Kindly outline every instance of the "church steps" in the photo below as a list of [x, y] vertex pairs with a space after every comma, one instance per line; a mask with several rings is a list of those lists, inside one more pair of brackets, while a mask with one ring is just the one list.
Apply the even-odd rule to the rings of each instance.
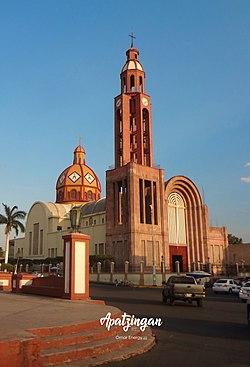
[[106, 338], [107, 337], [115, 335], [118, 331], [118, 329], [116, 328], [112, 328], [109, 332], [105, 329], [100, 330], [99, 328], [95, 328], [97, 329], [92, 329], [90, 334], [90, 331], [77, 332], [74, 332], [70, 334], [64, 334], [60, 336], [52, 336], [44, 338], [42, 338], [42, 349], [50, 349], [64, 347], [77, 344], [82, 344], [87, 343], [93, 340], [97, 340]]
[[[46, 345], [47, 340], [41, 346], [41, 350], [40, 357], [42, 362], [42, 366], [56, 365], [68, 362], [82, 360], [85, 362], [89, 359], [90, 365], [95, 365], [100, 360], [99, 356], [103, 356], [103, 360], [107, 359], [109, 354], [115, 351], [116, 356], [118, 351], [120, 351], [127, 347], [136, 345], [137, 351], [141, 350], [142, 354], [147, 348], [150, 349], [154, 344], [154, 338], [151, 333], [151, 329], [148, 329], [143, 333], [137, 329], [126, 333], [120, 328], [114, 328], [109, 331], [104, 332], [102, 326], [94, 332], [91, 330], [88, 335], [76, 335], [71, 338], [64, 342], [61, 336], [57, 345], [55, 337], [50, 347], [56, 345], [56, 347], [52, 349], [47, 349], [48, 345]], [[127, 358], [128, 352], [127, 350], [123, 353], [119, 353], [121, 359]], [[145, 337], [145, 341], [141, 339]], [[116, 338], [118, 334], [119, 339]], [[133, 349], [133, 355], [135, 352]]]
[[108, 352], [98, 355], [87, 357], [81, 360], [67, 362], [55, 365], [58, 367], [92, 367], [104, 364], [111, 362], [116, 362], [128, 359], [144, 353], [149, 351], [155, 344], [155, 339], [150, 330], [146, 330], [144, 333], [145, 336], [147, 336], [147, 340], [142, 341], [127, 345], [123, 345], [121, 348], [108, 351]]
[[[44, 328], [29, 329], [25, 330], [39, 337], [44, 337], [42, 338], [48, 337], [66, 335], [88, 331], [100, 328], [100, 321], [98, 320], [94, 320], [96, 321], [92, 321], [84, 323], [79, 324], [62, 326], [45, 328]], [[113, 315], [111, 316], [114, 318], [118, 318], [123, 314], [120, 312]]]

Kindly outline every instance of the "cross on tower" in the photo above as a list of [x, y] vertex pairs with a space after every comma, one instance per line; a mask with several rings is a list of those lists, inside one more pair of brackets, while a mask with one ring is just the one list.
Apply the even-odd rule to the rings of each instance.
[[136, 39], [136, 38], [133, 33], [132, 31], [130, 35], [129, 33], [129, 37], [131, 37], [131, 47], [133, 47], [133, 40]]

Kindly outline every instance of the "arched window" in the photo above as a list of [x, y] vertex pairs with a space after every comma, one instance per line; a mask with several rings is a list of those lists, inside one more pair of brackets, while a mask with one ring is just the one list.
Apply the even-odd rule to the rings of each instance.
[[123, 81], [123, 92], [126, 93], [127, 92], [126, 83], [126, 79], [124, 76]]
[[72, 190], [71, 191], [71, 199], [74, 200], [76, 199], [76, 190], [74, 189]]
[[139, 80], [140, 92], [143, 92], [143, 80], [141, 75], [139, 78]]
[[92, 200], [92, 191], [89, 190], [88, 193], [88, 200]]
[[134, 75], [131, 75], [130, 78], [130, 88], [131, 92], [134, 92], [135, 88], [135, 80]]
[[168, 220], [169, 236], [169, 240], [170, 244], [186, 244], [186, 235], [185, 212], [185, 206], [182, 196], [175, 192], [169, 195], [168, 200]]

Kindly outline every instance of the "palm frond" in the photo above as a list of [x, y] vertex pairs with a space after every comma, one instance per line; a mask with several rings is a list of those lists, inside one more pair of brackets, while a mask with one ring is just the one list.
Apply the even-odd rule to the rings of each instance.
[[26, 215], [26, 212], [24, 211], [18, 211], [14, 213], [13, 214], [12, 216], [15, 220], [15, 218], [20, 219], [25, 219]]
[[7, 224], [7, 219], [4, 215], [0, 214], [0, 224]]
[[12, 215], [15, 213], [12, 213], [16, 210], [18, 210], [18, 208], [19, 207], [15, 206], [10, 210], [10, 214]]
[[[17, 233], [19, 228], [23, 234], [25, 231], [25, 226], [20, 221], [16, 220], [13, 222], [13, 227], [16, 231]], [[18, 236], [18, 233], [17, 234]]]
[[2, 204], [4, 207], [5, 213], [7, 218], [11, 217], [10, 216], [10, 211], [11, 211], [10, 207], [3, 203]]
[[17, 235], [20, 228], [21, 232], [25, 232], [25, 228], [23, 224], [18, 220], [16, 219], [25, 219], [26, 215], [26, 211], [17, 211], [18, 207], [14, 206], [12, 209], [8, 206], [6, 204], [2, 203], [3, 204], [6, 216], [0, 214], [0, 224], [6, 224], [5, 232], [6, 234], [10, 232], [13, 228], [16, 232], [16, 236]]

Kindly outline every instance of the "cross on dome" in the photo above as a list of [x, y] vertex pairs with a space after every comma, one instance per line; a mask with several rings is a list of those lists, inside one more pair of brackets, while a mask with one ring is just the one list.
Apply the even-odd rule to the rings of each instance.
[[134, 32], [130, 32], [132, 33], [127, 36], [131, 37], [131, 48], [133, 48], [134, 47], [133, 40], [136, 39], [136, 38], [133, 33]]

